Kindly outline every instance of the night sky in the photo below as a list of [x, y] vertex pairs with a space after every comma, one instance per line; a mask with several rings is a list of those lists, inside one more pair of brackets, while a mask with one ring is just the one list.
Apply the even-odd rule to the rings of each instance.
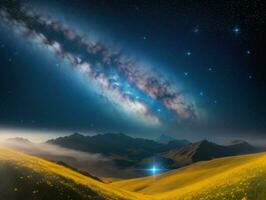
[[121, 132], [142, 137], [151, 137], [163, 133], [185, 138], [225, 138], [233, 137], [266, 138], [266, 96], [265, 51], [266, 43], [264, 26], [266, 22], [265, 3], [261, 0], [205, 1], [124, 1], [96, 0], [18, 1], [0, 0], [0, 7], [0, 127], [5, 128], [29, 128], [35, 130], [49, 130], [65, 132], [79, 131], [85, 133]]

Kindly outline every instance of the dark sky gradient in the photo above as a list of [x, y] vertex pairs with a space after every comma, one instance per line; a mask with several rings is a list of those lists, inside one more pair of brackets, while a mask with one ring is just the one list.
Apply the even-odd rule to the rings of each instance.
[[70, 68], [63, 67], [64, 63], [58, 58], [45, 50], [33, 44], [29, 40], [14, 34], [14, 30], [0, 26], [0, 126], [5, 127], [31, 128], [68, 131], [97, 132], [122, 132], [142, 136], [151, 136], [155, 134], [164, 133], [172, 134], [178, 137], [198, 138], [217, 137], [266, 136], [266, 107], [265, 58], [264, 54], [266, 43], [264, 27], [265, 23], [265, 3], [259, 0], [251, 1], [155, 1], [97, 1], [73, 0], [69, 1], [57, 0], [49, 3], [42, 1], [24, 1], [29, 5], [61, 20], [84, 32], [91, 31], [99, 38], [123, 49], [129, 54], [136, 57], [143, 62], [151, 65], [171, 78], [174, 84], [180, 84], [186, 94], [196, 102], [196, 109], [200, 113], [197, 120], [186, 122], [177, 122], [174, 117], [163, 119], [161, 126], [152, 126], [136, 121], [118, 110], [102, 97], [87, 89], [81, 77]]

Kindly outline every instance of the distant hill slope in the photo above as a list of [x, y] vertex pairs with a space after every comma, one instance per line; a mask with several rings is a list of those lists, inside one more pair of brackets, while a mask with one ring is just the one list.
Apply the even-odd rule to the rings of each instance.
[[59, 165], [63, 166], [79, 173], [86, 176], [101, 182], [105, 182], [103, 181], [98, 177], [93, 175], [92, 175], [89, 173], [83, 170], [78, 169], [71, 166], [70, 166], [64, 162], [62, 161], [56, 161], [55, 163]]
[[211, 200], [266, 200], [266, 153], [255, 154], [238, 156], [217, 159], [209, 161], [200, 162], [181, 169], [175, 170], [152, 177], [147, 177], [114, 182], [111, 185], [128, 190], [145, 194], [153, 195], [162, 200]]
[[140, 194], [136, 194], [118, 189], [83, 175], [70, 169], [42, 159], [24, 154], [0, 146], [0, 200], [23, 200], [36, 199], [65, 200], [70, 199], [77, 200], [82, 199], [105, 200], [105, 199], [112, 200], [124, 200], [149, 199]]
[[27, 139], [20, 137], [16, 137], [14, 138], [10, 138], [6, 139], [6, 142], [13, 143], [20, 143], [28, 145], [26, 144], [32, 144], [31, 141], [30, 141]]
[[196, 143], [191, 144], [184, 147], [180, 149], [174, 150], [160, 154], [160, 157], [172, 160], [174, 164], [173, 168], [178, 167], [179, 167], [199, 161], [210, 160], [216, 158], [224, 157], [229, 156], [240, 155], [244, 154], [255, 153], [261, 151], [258, 148], [251, 145], [246, 142], [243, 141], [224, 146], [213, 143], [206, 140], [203, 140], [203, 141]]

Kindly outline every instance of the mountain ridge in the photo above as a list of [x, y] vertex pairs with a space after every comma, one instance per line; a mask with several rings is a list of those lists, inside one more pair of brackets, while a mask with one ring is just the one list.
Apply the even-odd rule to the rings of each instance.
[[76, 133], [69, 136], [61, 137], [52, 140], [48, 140], [47, 143], [58, 145], [64, 147], [87, 152], [94, 153], [101, 153], [108, 156], [115, 155], [124, 156], [128, 156], [134, 160], [138, 160], [144, 157], [148, 157], [156, 153], [164, 152], [174, 148], [180, 148], [186, 145], [184, 144], [179, 144], [178, 140], [172, 141], [167, 144], [161, 144], [155, 141], [148, 139], [138, 138], [134, 138], [122, 133], [112, 133], [100, 134], [92, 136], [86, 136]]
[[173, 141], [177, 141], [181, 144], [186, 144], [186, 145], [192, 142], [189, 141], [184, 139], [177, 139], [169, 135], [165, 134], [161, 134], [160, 136], [155, 139], [155, 141], [159, 143], [166, 144]]
[[211, 160], [215, 158], [218, 158], [232, 156], [247, 154], [260, 152], [261, 150], [258, 148], [253, 146], [246, 142], [236, 143], [237, 144], [224, 145], [220, 145], [209, 141], [205, 139], [199, 142], [188, 145], [178, 150], [170, 150], [169, 152], [163, 153], [160, 155], [163, 157], [174, 160], [175, 162], [176, 167], [180, 167], [200, 161]]

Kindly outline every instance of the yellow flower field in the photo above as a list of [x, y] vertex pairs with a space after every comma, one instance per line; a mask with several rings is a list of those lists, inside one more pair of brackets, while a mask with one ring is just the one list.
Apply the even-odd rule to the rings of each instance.
[[119, 200], [202, 200], [266, 200], [266, 153], [262, 153], [249, 155], [230, 157], [212, 160], [213, 161], [200, 162], [177, 170], [173, 170], [156, 176], [116, 181], [112, 183], [103, 183], [51, 162], [35, 157], [24, 154], [4, 147], [0, 147], [0, 192], [0, 200], [5, 199], [70, 199], [93, 199], [98, 200], [102, 199]]

